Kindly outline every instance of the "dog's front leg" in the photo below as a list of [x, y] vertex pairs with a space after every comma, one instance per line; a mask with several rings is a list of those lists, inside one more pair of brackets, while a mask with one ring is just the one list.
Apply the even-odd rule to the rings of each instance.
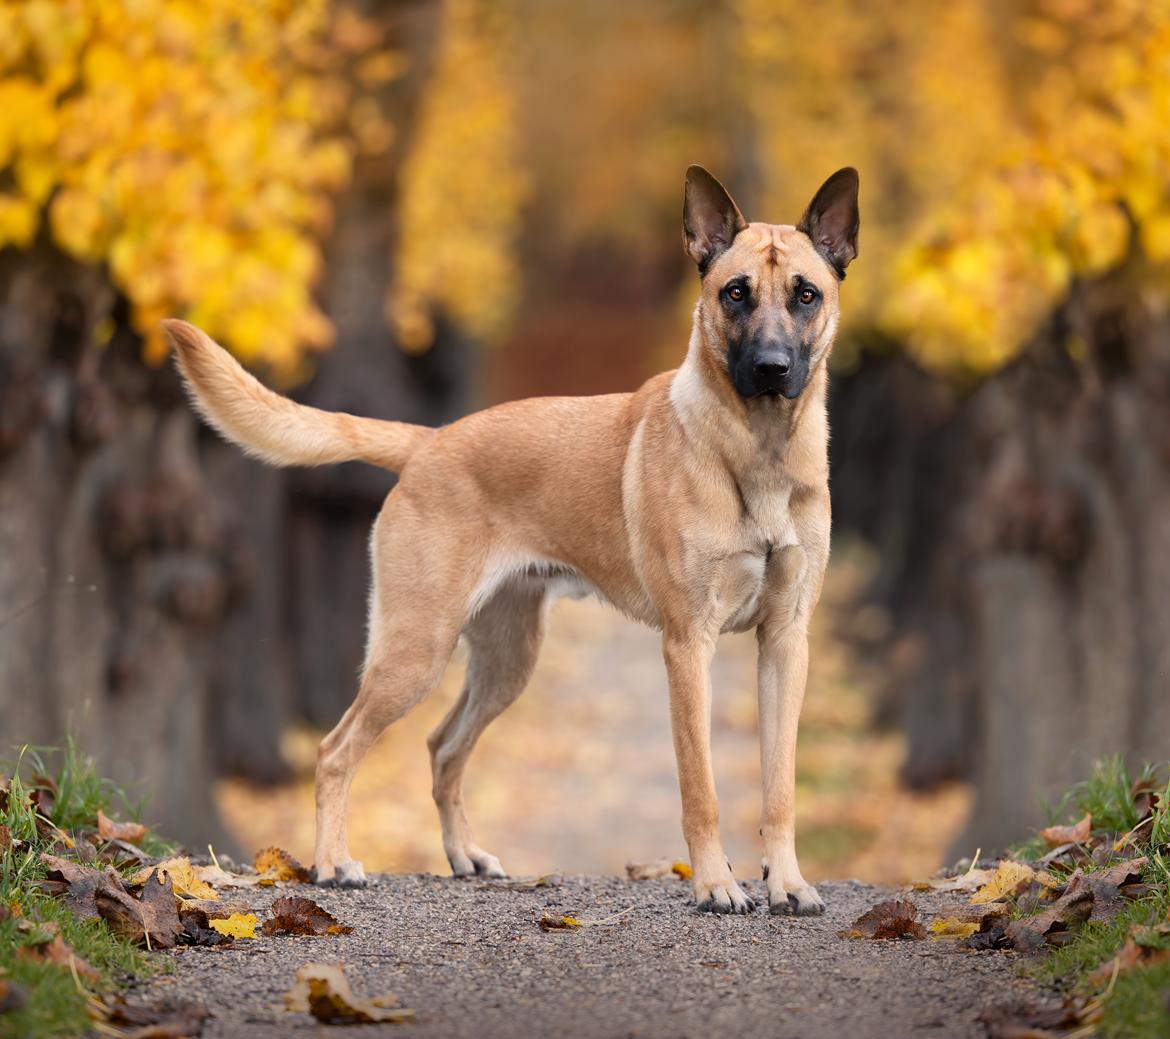
[[763, 795], [764, 874], [768, 890], [770, 910], [773, 914], [817, 915], [824, 912], [825, 904], [814, 888], [803, 879], [797, 860], [795, 846], [795, 751], [799, 717], [805, 692], [808, 664], [808, 647], [806, 624], [801, 618], [778, 617], [759, 626], [758, 688]]
[[664, 656], [668, 674], [673, 738], [676, 755], [682, 803], [684, 837], [687, 843], [693, 872], [693, 887], [699, 910], [720, 913], [748, 913], [755, 906], [736, 883], [719, 837], [719, 812], [710, 751], [711, 712], [710, 665], [714, 653], [715, 638], [704, 633], [679, 635], [668, 633], [664, 636]]

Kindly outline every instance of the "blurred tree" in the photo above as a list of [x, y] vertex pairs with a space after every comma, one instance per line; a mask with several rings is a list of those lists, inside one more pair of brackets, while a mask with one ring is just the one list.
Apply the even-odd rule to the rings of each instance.
[[287, 377], [296, 373], [300, 349], [328, 345], [332, 326], [313, 301], [310, 287], [320, 271], [318, 237], [329, 226], [332, 194], [347, 182], [355, 143], [384, 148], [390, 132], [370, 106], [353, 102], [349, 66], [356, 62], [358, 79], [375, 82], [399, 70], [392, 56], [376, 50], [379, 29], [352, 10], [323, 1], [250, 3], [159, 1], [130, 5], [84, 0], [34, 0], [0, 5], [0, 165], [11, 170], [10, 188], [0, 195], [0, 245], [30, 246], [46, 211], [52, 242], [82, 263], [106, 263], [112, 283], [131, 303], [131, 320], [155, 360], [165, 352], [158, 320], [182, 312], [228, 343], [245, 359], [264, 361]]
[[[289, 649], [315, 643], [343, 657], [348, 697], [364, 620], [365, 538], [389, 477], [345, 495], [288, 482], [199, 433], [169, 366], [158, 367], [157, 317], [179, 311], [216, 330], [237, 353], [283, 380], [304, 377], [307, 353], [344, 333], [334, 352], [344, 373], [365, 368], [357, 410], [425, 421], [449, 418], [467, 379], [442, 370], [450, 350], [439, 346], [427, 364], [410, 364], [394, 346], [381, 304], [390, 276], [394, 175], [426, 77], [437, 4], [371, 5], [366, 15], [334, 3], [112, 5], [64, 1], [0, 5], [0, 184], [0, 577], [0, 729], [7, 739], [60, 742], [70, 727], [114, 776], [151, 797], [150, 814], [193, 842], [218, 837], [209, 784], [219, 766], [271, 777], [280, 767], [280, 726], [300, 709]], [[353, 628], [347, 641], [303, 637], [321, 617], [286, 608], [297, 587], [327, 584], [305, 559], [318, 559], [334, 575], [339, 556], [321, 557], [321, 544], [339, 546], [351, 565], [331, 616]], [[333, 369], [302, 392], [320, 397], [353, 395]], [[362, 307], [361, 277], [367, 267], [379, 279]], [[312, 288], [317, 279], [333, 320], [325, 319]], [[399, 50], [413, 54], [405, 75]]]

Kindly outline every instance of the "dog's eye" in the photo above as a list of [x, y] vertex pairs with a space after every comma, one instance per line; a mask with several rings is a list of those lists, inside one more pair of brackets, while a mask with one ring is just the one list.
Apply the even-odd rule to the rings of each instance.
[[805, 305], [811, 305], [817, 298], [817, 293], [815, 289], [809, 287], [805, 287], [800, 292], [798, 296], [799, 301]]
[[745, 298], [746, 292], [743, 286], [739, 284], [734, 284], [727, 287], [726, 292], [728, 298], [734, 302], [740, 302]]

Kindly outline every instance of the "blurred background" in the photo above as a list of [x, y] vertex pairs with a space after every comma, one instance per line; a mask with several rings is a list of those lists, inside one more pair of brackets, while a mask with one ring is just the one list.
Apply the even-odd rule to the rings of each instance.
[[[248, 850], [276, 842], [309, 859], [314, 745], [353, 698], [364, 633], [368, 528], [393, 478], [355, 466], [316, 471], [268, 471], [218, 441], [192, 417], [166, 356], [158, 319], [179, 314], [202, 325], [268, 382], [315, 406], [432, 424], [517, 396], [625, 391], [682, 359], [697, 279], [680, 246], [683, 169], [702, 162], [727, 184], [749, 218], [793, 223], [825, 176], [846, 163], [862, 171], [862, 249], [845, 285], [831, 404], [834, 559], [813, 634], [812, 672], [799, 753], [799, 841], [806, 874], [897, 881], [1022, 837], [1051, 797], [1106, 753], [1165, 760], [1170, 736], [1170, 4], [1165, 0], [913, 0], [899, 5], [775, 0], [413, 0], [343, 3], [338, 0], [5, 0], [0, 3], [0, 742], [60, 745], [70, 734], [146, 803], [145, 818], [193, 845]], [[468, 803], [480, 840], [516, 872], [619, 871], [625, 861], [683, 853], [659, 641], [593, 603], [560, 603], [533, 687], [486, 735], [469, 770]], [[459, 658], [434, 696], [382, 739], [358, 777], [351, 809], [352, 845], [369, 869], [444, 869], [423, 738], [459, 690]], [[753, 639], [725, 637], [715, 674], [715, 749], [728, 849], [740, 872], [753, 873], [759, 808]]]

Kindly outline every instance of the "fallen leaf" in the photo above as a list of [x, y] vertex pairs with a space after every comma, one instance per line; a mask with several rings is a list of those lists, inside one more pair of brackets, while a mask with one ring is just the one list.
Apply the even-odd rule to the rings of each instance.
[[1119, 912], [1125, 899], [1131, 896], [1139, 897], [1142, 889], [1142, 871], [1148, 860], [1143, 857], [1122, 862], [1106, 868], [1087, 872], [1079, 869], [1072, 874], [1065, 889], [1066, 895], [1082, 890], [1091, 891], [1094, 900], [1092, 918], [1098, 921], [1109, 921]]
[[9, 828], [5, 824], [0, 824], [0, 855], [12, 848], [14, 842]]
[[934, 919], [929, 928], [932, 938], [937, 939], [948, 939], [952, 938], [961, 939], [968, 938], [980, 930], [980, 921], [966, 921], [951, 917]]
[[1040, 835], [1047, 846], [1051, 848], [1071, 843], [1076, 844], [1083, 844], [1089, 840], [1091, 833], [1092, 815], [1088, 813], [1075, 824], [1062, 826], [1051, 826], [1040, 831]]
[[189, 911], [201, 911], [210, 919], [226, 919], [235, 914], [246, 914], [252, 911], [244, 901], [227, 901], [180, 898], [179, 905], [180, 914]]
[[269, 847], [257, 853], [254, 862], [254, 867], [262, 882], [269, 879], [281, 882], [292, 882], [302, 884], [310, 883], [311, 879], [310, 871], [304, 867], [285, 850], [275, 847]]
[[232, 943], [233, 938], [212, 928], [208, 914], [203, 909], [195, 907], [181, 907], [179, 913], [183, 931], [176, 939], [177, 944], [204, 947], [214, 947]]
[[940, 878], [936, 877], [926, 881], [917, 882], [912, 885], [913, 889], [923, 891], [930, 890], [947, 893], [972, 893], [987, 884], [995, 874], [995, 870], [989, 869], [972, 869], [958, 876]]
[[1088, 919], [1093, 911], [1094, 897], [1092, 891], [1085, 887], [1077, 887], [1070, 883], [1065, 893], [1051, 908], [1033, 916], [1015, 920], [1007, 924], [1005, 933], [1013, 948], [1026, 953], [1036, 953], [1046, 945], [1063, 945], [1071, 937], [1071, 933]]
[[981, 1013], [978, 1019], [985, 1024], [990, 1039], [1054, 1039], [1068, 1030], [1092, 1021], [1096, 1015], [1087, 1011], [1083, 1000], [1070, 1000], [1059, 1006], [1039, 1007], [1026, 1003], [996, 1007]]
[[115, 840], [131, 842], [133, 844], [141, 841], [148, 831], [148, 827], [142, 824], [130, 822], [124, 823], [118, 823], [111, 821], [100, 808], [97, 813], [98, 835], [106, 840]]
[[551, 886], [555, 886], [560, 879], [554, 874], [545, 874], [534, 877], [510, 879], [502, 882], [496, 881], [483, 885], [483, 889], [496, 890], [502, 887], [509, 890], [527, 890]]
[[29, 800], [37, 813], [49, 817], [55, 804], [58, 794], [57, 783], [50, 777], [42, 775], [36, 775], [30, 781], [31, 789], [29, 793]]
[[693, 874], [691, 866], [685, 862], [676, 860], [672, 864], [671, 869], [673, 873], [683, 880], [688, 880], [692, 878]]
[[1005, 860], [999, 863], [995, 872], [990, 881], [980, 888], [970, 899], [971, 904], [980, 905], [1013, 898], [1023, 886], [1034, 878], [1036, 872], [1028, 865], [1010, 860]]
[[124, 893], [125, 889], [119, 874], [109, 867], [102, 871], [43, 852], [41, 859], [47, 870], [46, 875], [50, 884], [65, 885], [50, 892], [62, 896], [65, 903], [79, 919], [96, 918], [100, 916], [96, 902], [96, 893], [101, 887]]
[[[120, 995], [112, 1005], [100, 1004], [102, 1020], [120, 1030], [116, 1033], [137, 1039], [180, 1039], [200, 1036], [209, 1011], [202, 1003], [167, 999], [152, 1005], [126, 1003]], [[134, 1030], [130, 1032], [121, 1031], [128, 1028]]]
[[275, 900], [272, 906], [273, 918], [264, 922], [263, 932], [266, 936], [282, 932], [297, 935], [306, 935], [345, 934], [352, 933], [353, 928], [341, 924], [329, 913], [312, 900], [301, 897], [282, 897]]
[[0, 967], [0, 1014], [19, 1009], [25, 1004], [26, 996], [24, 990], [4, 976], [5, 972]]
[[50, 939], [26, 945], [17, 950], [17, 957], [35, 962], [55, 964], [75, 971], [80, 976], [96, 981], [99, 977], [97, 971], [82, 957], [75, 953], [59, 934], [55, 934]]
[[1101, 967], [1090, 976], [1089, 981], [1093, 984], [1106, 984], [1117, 973], [1137, 967], [1146, 967], [1170, 961], [1170, 949], [1151, 947], [1140, 944], [1131, 935], [1116, 955], [1101, 965]]
[[210, 919], [207, 926], [223, 935], [233, 938], [253, 939], [259, 922], [257, 915], [236, 913], [226, 918], [220, 919]]
[[556, 914], [544, 912], [539, 921], [539, 926], [546, 931], [553, 930], [576, 930], [583, 926], [582, 922], [573, 916]]
[[154, 871], [147, 879], [138, 899], [124, 891], [117, 891], [109, 887], [99, 887], [94, 894], [98, 911], [112, 930], [133, 942], [144, 944], [151, 948], [169, 948], [174, 945], [183, 928], [177, 910], [177, 903], [170, 875]]
[[306, 963], [297, 972], [294, 984], [284, 998], [286, 1008], [291, 1011], [310, 1012], [317, 1020], [329, 1023], [345, 1023], [402, 1022], [413, 1019], [415, 1011], [397, 1006], [398, 997], [389, 996], [373, 1000], [358, 999], [353, 993], [341, 965]]
[[917, 906], [910, 902], [902, 900], [894, 900], [879, 903], [856, 920], [850, 929], [838, 932], [838, 937], [849, 938], [882, 939], [907, 938], [920, 939], [925, 937], [926, 932], [921, 923], [917, 922], [919, 910]]
[[189, 859], [185, 857], [174, 857], [163, 861], [152, 867], [147, 867], [134, 875], [130, 880], [130, 886], [136, 886], [145, 883], [155, 871], [164, 873], [168, 876], [176, 894], [182, 896], [210, 900], [218, 900], [218, 895], [213, 887], [198, 876]]
[[[226, 871], [216, 864], [205, 866], [193, 866], [194, 875], [201, 881], [215, 887], [252, 887], [265, 883], [265, 878], [255, 875], [244, 875]], [[267, 884], [275, 882], [268, 879]]]

